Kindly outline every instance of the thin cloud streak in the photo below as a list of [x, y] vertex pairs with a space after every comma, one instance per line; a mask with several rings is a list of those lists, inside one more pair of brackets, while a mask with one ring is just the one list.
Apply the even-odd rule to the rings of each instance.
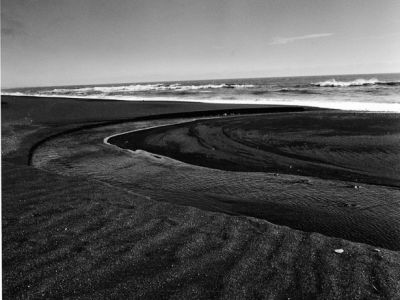
[[312, 34], [300, 36], [292, 37], [282, 37], [274, 38], [270, 44], [271, 45], [278, 45], [285, 44], [293, 42], [300, 40], [313, 39], [319, 38], [328, 37], [333, 35], [333, 33], [318, 33], [316, 34]]

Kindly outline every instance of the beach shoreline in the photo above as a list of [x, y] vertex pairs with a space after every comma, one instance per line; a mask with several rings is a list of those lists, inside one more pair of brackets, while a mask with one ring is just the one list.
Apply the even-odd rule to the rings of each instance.
[[[171, 190], [174, 181], [189, 188], [189, 182], [196, 183], [191, 176], [202, 176], [210, 172], [221, 175], [224, 171], [171, 163], [167, 166], [160, 160], [140, 157], [104, 144], [104, 138], [138, 125], [137, 118], [143, 118], [140, 126], [155, 126], [169, 120], [157, 120], [156, 115], [172, 113], [184, 117], [190, 112], [196, 112], [247, 109], [245, 105], [220, 105], [173, 102], [145, 103], [18, 97], [2, 96], [3, 196], [3, 290], [6, 297], [77, 297], [81, 295], [131, 297], [147, 296], [170, 297], [201, 296], [205, 297], [256, 296], [253, 291], [271, 296], [336, 298], [340, 297], [395, 298], [400, 295], [400, 253], [383, 248], [276, 225], [260, 219], [231, 215], [192, 207], [191, 203], [202, 199], [199, 192], [191, 192], [190, 188], [174, 204], [174, 189], [165, 194], [162, 185]], [[318, 198], [319, 187], [330, 187], [334, 192], [338, 187], [329, 180], [316, 180], [313, 188], [305, 182], [297, 182], [296, 175], [283, 175], [277, 178], [272, 174], [261, 177], [258, 186], [274, 190], [278, 197], [283, 178], [294, 192]], [[356, 190], [343, 187], [346, 193], [359, 192], [360, 197], [374, 197], [387, 188], [370, 185], [365, 189]], [[46, 159], [40, 167], [27, 166], [27, 154], [37, 142], [35, 163], [39, 157]], [[233, 179], [240, 180], [240, 172], [228, 172]], [[227, 189], [215, 182], [218, 193]], [[391, 197], [397, 192], [385, 190], [386, 196]], [[179, 177], [185, 169], [189, 178]], [[251, 282], [241, 274], [251, 274]], [[172, 167], [179, 171], [168, 175]], [[314, 108], [305, 113], [319, 113]], [[264, 110], [272, 109], [266, 106], [258, 106]]]
[[82, 96], [60, 95], [36, 95], [12, 93], [2, 93], [1, 96], [10, 97], [23, 97], [43, 99], [44, 98], [57, 99], [76, 99], [86, 101], [119, 101], [141, 103], [141, 102], [166, 103], [185, 103], [219, 105], [240, 105], [249, 107], [250, 106], [283, 106], [306, 107], [316, 109], [327, 109], [347, 111], [360, 112], [387, 113], [400, 113], [400, 104], [394, 103], [370, 103], [351, 101], [345, 104], [340, 102], [337, 103], [328, 101], [310, 100], [303, 99], [303, 100], [274, 99], [269, 100], [265, 99], [235, 99], [195, 99], [175, 97], [160, 97], [154, 98], [148, 97], [144, 98], [139, 96], [101, 96]]

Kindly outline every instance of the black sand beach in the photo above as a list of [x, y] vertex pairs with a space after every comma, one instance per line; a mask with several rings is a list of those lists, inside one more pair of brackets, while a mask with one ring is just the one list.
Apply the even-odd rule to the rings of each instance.
[[[193, 121], [200, 116], [189, 115], [191, 111], [207, 111], [204, 116], [223, 113], [246, 106], [163, 102], [84, 101], [75, 99], [60, 99], [2, 96], [3, 234], [3, 298], [199, 298], [350, 299], [395, 299], [400, 297], [399, 211], [400, 207], [398, 167], [399, 119], [397, 115], [361, 114], [311, 109], [300, 112], [267, 112], [270, 108], [263, 106], [265, 114]], [[105, 137], [127, 131], [185, 121], [192, 123], [152, 129], [115, 137], [113, 143], [128, 141], [128, 148], [139, 148], [194, 164], [190, 165], [140, 152], [134, 153], [103, 143]], [[339, 234], [321, 235], [330, 223]], [[310, 229], [296, 230], [299, 216]], [[181, 113], [170, 120], [156, 114]], [[254, 211], [274, 213], [267, 217], [254, 215]], [[267, 200], [263, 203], [254, 201], [261, 197]]]
[[[342, 185], [351, 190], [369, 189], [371, 185], [384, 185], [394, 187], [396, 191], [400, 186], [400, 117], [396, 114], [357, 113], [325, 111], [293, 112], [233, 117], [218, 119], [204, 120], [129, 133], [110, 138], [108, 142], [123, 148], [134, 150], [140, 149], [174, 158], [191, 164], [231, 171], [252, 172], [267, 172], [279, 176], [286, 174], [306, 176], [298, 179], [298, 184], [314, 186], [313, 178], [344, 181]], [[228, 212], [265, 219], [275, 223], [306, 231], [316, 232], [398, 250], [400, 246], [399, 202], [383, 196], [352, 198], [337, 189], [333, 196], [341, 197], [342, 201], [331, 202], [321, 193], [319, 203], [307, 197], [291, 203], [267, 200], [263, 197], [237, 197], [220, 195], [214, 203], [214, 211], [225, 211], [226, 203], [231, 204]], [[203, 207], [195, 202], [194, 206]], [[235, 186], [235, 181], [229, 185]]]
[[274, 114], [196, 121], [191, 123], [153, 129], [117, 136], [110, 139], [109, 143], [132, 150], [140, 149], [174, 158], [193, 164], [230, 171], [273, 172], [374, 184], [400, 187], [400, 115], [394, 114], [360, 113], [324, 111], [302, 113], [289, 111], [283, 114], [278, 112]]

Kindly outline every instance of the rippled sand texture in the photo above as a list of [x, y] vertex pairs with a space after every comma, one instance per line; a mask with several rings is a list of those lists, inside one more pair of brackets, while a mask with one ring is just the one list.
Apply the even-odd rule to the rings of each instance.
[[[212, 212], [206, 210], [232, 210], [241, 207], [239, 199], [249, 199], [253, 203], [281, 203], [291, 207], [310, 201], [323, 203], [319, 212], [327, 206], [351, 210], [348, 203], [367, 197], [395, 199], [395, 190], [382, 187], [363, 185], [364, 189], [354, 190], [343, 183], [290, 175], [275, 176], [267, 173], [233, 173], [189, 165], [143, 151], [132, 152], [104, 144], [104, 137], [133, 129], [182, 121], [178, 120], [129, 123], [82, 131], [88, 125], [101, 126], [100, 122], [124, 120], [139, 116], [198, 110], [227, 109], [232, 107], [214, 105], [182, 103], [86, 101], [67, 99], [12, 97], [3, 96], [2, 101], [2, 125], [8, 124], [2, 132], [2, 146], [8, 145], [2, 159], [2, 209], [3, 299], [155, 299], [211, 299], [398, 299], [400, 295], [400, 252], [328, 237], [320, 234], [299, 231], [258, 219]], [[393, 240], [397, 239], [395, 222], [384, 231], [393, 234]], [[31, 152], [34, 166], [25, 166]], [[43, 139], [47, 140], [38, 148], [32, 146]], [[82, 128], [70, 135], [65, 131]], [[336, 253], [334, 249], [343, 249], [343, 253]], [[188, 205], [174, 205], [165, 201]]]
[[[151, 150], [166, 149], [168, 155], [185, 153], [184, 148], [200, 154], [196, 158], [221, 168], [220, 159], [225, 159], [222, 165], [231, 166], [231, 161], [237, 161], [237, 157], [250, 166], [261, 162], [260, 157], [278, 170], [279, 174], [260, 172], [231, 172], [191, 165], [143, 151], [134, 152], [103, 144], [103, 137], [125, 131], [176, 122], [183, 120], [123, 124], [82, 131], [50, 140], [37, 149], [33, 158], [33, 165], [62, 174], [95, 179], [156, 200], [192, 206], [208, 210], [262, 218], [275, 223], [306, 231], [312, 231], [396, 250], [400, 248], [400, 193], [397, 187], [379, 186], [363, 183], [360, 188], [354, 188], [361, 183], [333, 180], [349, 171], [349, 167], [313, 161], [314, 155], [306, 151], [308, 147], [292, 145], [287, 141], [277, 148], [296, 154], [295, 158], [270, 151], [275, 160], [270, 159], [267, 151], [248, 144], [259, 140], [262, 134], [251, 133], [257, 130], [265, 131], [267, 127], [256, 122], [278, 122], [275, 128], [279, 128], [280, 144], [288, 135], [302, 137], [307, 140], [313, 139], [312, 130], [306, 131], [301, 125], [305, 117], [301, 114], [293, 114], [299, 125], [294, 129], [285, 114], [259, 116], [253, 121], [251, 117], [235, 117], [209, 121], [202, 121], [170, 128], [154, 129], [119, 137], [124, 144], [133, 144], [133, 138], [138, 143], [145, 140], [144, 146], [162, 143]], [[362, 174], [358, 179], [367, 182], [376, 179], [366, 171], [369, 167], [360, 171], [351, 169], [352, 174]], [[308, 175], [316, 175], [324, 178], [282, 173], [286, 170], [295, 172], [304, 165]], [[310, 119], [340, 118], [340, 112], [329, 115], [310, 115]], [[327, 175], [312, 173], [316, 165], [327, 170]], [[379, 120], [378, 115], [360, 114], [359, 118]], [[396, 142], [396, 132], [390, 131], [386, 141]], [[384, 122], [395, 122], [390, 115], [383, 115]], [[246, 150], [247, 155], [237, 156], [237, 148]], [[310, 161], [298, 159], [301, 150], [303, 156], [311, 157]], [[388, 153], [382, 160], [390, 160], [394, 154]], [[321, 158], [328, 151], [317, 150]], [[330, 139], [328, 134], [329, 148], [335, 139]], [[345, 114], [343, 119], [351, 118], [352, 114]], [[186, 159], [184, 154], [178, 159]], [[326, 134], [328, 130], [324, 129], [322, 133]], [[397, 178], [390, 178], [395, 183]], [[338, 160], [339, 155], [333, 155]]]
[[299, 113], [263, 115], [201, 121], [170, 127], [138, 132], [112, 138], [110, 142], [124, 148], [146, 150], [198, 165], [227, 170], [280, 172], [288, 174], [293, 174], [394, 186], [400, 187], [400, 116], [393, 114], [361, 114], [330, 112], [310, 112], [305, 114]]
[[[323, 236], [319, 234], [297, 231], [260, 220], [209, 212], [186, 206], [180, 206], [154, 201], [135, 195], [126, 190], [94, 180], [83, 180], [79, 176], [66, 177], [27, 167], [6, 164], [3, 168], [3, 255], [3, 298], [8, 299], [152, 299], [208, 299], [212, 298], [227, 299], [397, 299], [400, 294], [400, 253]], [[334, 253], [337, 248], [345, 250], [342, 254]], [[26, 182], [20, 178], [30, 178]]]

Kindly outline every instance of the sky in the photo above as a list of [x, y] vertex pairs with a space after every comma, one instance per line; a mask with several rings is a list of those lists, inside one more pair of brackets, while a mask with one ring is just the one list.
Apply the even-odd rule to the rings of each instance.
[[400, 72], [400, 1], [396, 0], [290, 0], [83, 0], [1, 0], [1, 88], [39, 86], [205, 79], [344, 74], [379, 73]]

